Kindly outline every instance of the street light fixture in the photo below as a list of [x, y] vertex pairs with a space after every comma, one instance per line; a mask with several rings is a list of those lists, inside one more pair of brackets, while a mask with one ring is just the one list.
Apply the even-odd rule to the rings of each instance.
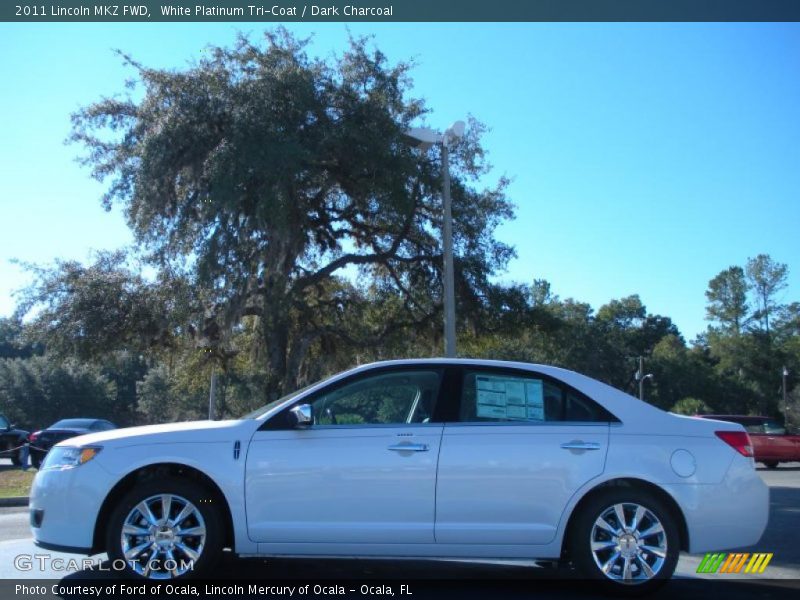
[[448, 359], [456, 356], [455, 303], [453, 257], [451, 199], [449, 164], [449, 144], [453, 141], [463, 137], [465, 130], [465, 122], [457, 121], [442, 134], [428, 128], [413, 128], [407, 131], [406, 135], [416, 147], [423, 151], [427, 151], [434, 145], [441, 145], [442, 153], [443, 187], [443, 239], [444, 261], [443, 271], [444, 287], [444, 321], [445, 355]]
[[639, 399], [642, 400], [644, 399], [644, 381], [648, 379], [653, 379], [655, 375], [651, 374], [644, 374], [644, 357], [639, 355], [639, 367], [634, 376], [639, 383]]
[[644, 401], [644, 384], [645, 380], [654, 378], [654, 374], [647, 374], [639, 378], [639, 399]]

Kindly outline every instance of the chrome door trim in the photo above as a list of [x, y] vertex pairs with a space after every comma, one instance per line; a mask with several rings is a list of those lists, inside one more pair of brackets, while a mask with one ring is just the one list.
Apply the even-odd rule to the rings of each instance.
[[559, 446], [563, 449], [572, 450], [599, 450], [601, 446], [599, 443], [593, 442], [585, 442], [578, 440], [574, 440], [572, 441], [563, 443]]
[[399, 444], [389, 445], [387, 449], [391, 451], [406, 452], [425, 452], [429, 450], [428, 444], [416, 443], [403, 443]]

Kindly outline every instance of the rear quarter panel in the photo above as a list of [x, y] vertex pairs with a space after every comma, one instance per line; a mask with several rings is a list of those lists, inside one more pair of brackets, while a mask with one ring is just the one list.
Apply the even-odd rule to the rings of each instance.
[[593, 479], [574, 495], [564, 513], [559, 533], [562, 540], [570, 517], [580, 500], [599, 485], [616, 479], [637, 479], [655, 485], [672, 497], [682, 512], [688, 528], [690, 553], [756, 544], [766, 526], [769, 508], [769, 491], [754, 469], [753, 459], [744, 457], [715, 435], [715, 431], [744, 431], [743, 427], [734, 423], [682, 416], [665, 412], [615, 389], [577, 374], [570, 374], [563, 378], [611, 411], [621, 422], [611, 425], [606, 467], [601, 477]]

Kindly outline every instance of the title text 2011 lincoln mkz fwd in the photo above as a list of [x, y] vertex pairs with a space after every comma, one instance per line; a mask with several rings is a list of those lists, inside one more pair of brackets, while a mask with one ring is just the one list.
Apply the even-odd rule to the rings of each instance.
[[649, 589], [673, 574], [680, 550], [696, 553], [757, 544], [768, 519], [768, 490], [755, 471], [748, 434], [737, 424], [671, 415], [586, 376], [554, 367], [493, 361], [429, 359], [385, 362], [361, 366], [287, 396], [237, 420], [194, 422], [120, 429], [66, 440], [51, 450], [32, 487], [30, 506], [34, 538], [41, 547], [91, 554], [105, 551], [130, 574], [151, 578], [172, 578], [208, 572], [225, 547], [242, 556], [444, 557], [478, 559], [539, 559], [569, 561], [581, 575], [613, 587], [631, 585]]

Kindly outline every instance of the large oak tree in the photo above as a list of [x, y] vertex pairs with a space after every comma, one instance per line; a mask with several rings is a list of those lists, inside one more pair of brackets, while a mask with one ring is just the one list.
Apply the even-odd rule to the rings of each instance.
[[[318, 341], [375, 344], [398, 330], [437, 320], [441, 304], [441, 161], [438, 152], [419, 153], [403, 134], [413, 125], [423, 124], [428, 111], [422, 100], [410, 97], [409, 64], [393, 64], [367, 40], [355, 39], [343, 54], [323, 60], [308, 57], [308, 43], [280, 30], [267, 33], [262, 44], [241, 36], [233, 48], [211, 47], [202, 59], [181, 70], [152, 69], [122, 54], [137, 75], [128, 96], [102, 99], [74, 114], [72, 140], [86, 146], [84, 160], [98, 179], [110, 182], [103, 199], [104, 206], [121, 205], [141, 251], [157, 266], [188, 278], [204, 300], [204, 333], [209, 344], [217, 346], [245, 315], [258, 318], [272, 396], [295, 384], [298, 371]], [[479, 139], [484, 128], [472, 120], [466, 137], [453, 147], [451, 156], [457, 295], [465, 314], [482, 302], [491, 285], [488, 278], [509, 259], [513, 250], [493, 238], [497, 223], [514, 215], [505, 195], [506, 179], [486, 190], [478, 185], [489, 169]], [[349, 311], [366, 297], [383, 301], [391, 308], [369, 328], [354, 329]], [[340, 278], [348, 271], [361, 277], [357, 290]]]

